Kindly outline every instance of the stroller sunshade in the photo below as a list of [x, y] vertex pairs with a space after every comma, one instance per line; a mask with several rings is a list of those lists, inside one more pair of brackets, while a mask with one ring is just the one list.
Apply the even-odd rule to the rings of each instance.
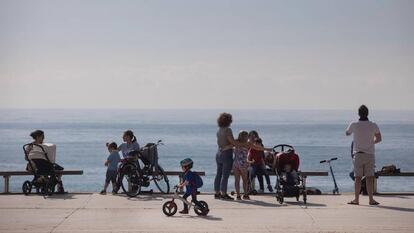
[[294, 170], [298, 171], [300, 162], [299, 157], [295, 152], [294, 150], [288, 150], [290, 151], [283, 152], [279, 152], [276, 156], [276, 162], [277, 170], [279, 171], [283, 171], [285, 165], [290, 164], [293, 170]]

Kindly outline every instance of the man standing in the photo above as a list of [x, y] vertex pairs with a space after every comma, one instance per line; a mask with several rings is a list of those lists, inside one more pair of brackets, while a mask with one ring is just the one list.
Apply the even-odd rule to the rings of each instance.
[[369, 205], [376, 205], [380, 204], [373, 199], [373, 186], [375, 171], [375, 144], [382, 141], [381, 134], [377, 124], [368, 120], [368, 109], [365, 105], [361, 105], [358, 111], [360, 119], [356, 122], [352, 122], [348, 127], [346, 131], [346, 135], [349, 136], [353, 133], [353, 161], [354, 165], [355, 187], [355, 199], [347, 204], [359, 205], [359, 196], [361, 188], [361, 177], [366, 176], [367, 191], [369, 196]]

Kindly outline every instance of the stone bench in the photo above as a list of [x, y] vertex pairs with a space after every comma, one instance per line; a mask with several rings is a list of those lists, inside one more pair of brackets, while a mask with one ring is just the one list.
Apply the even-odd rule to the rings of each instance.
[[[0, 176], [3, 176], [4, 180], [4, 188], [3, 193], [9, 193], [9, 185], [10, 177], [13, 176], [28, 176], [33, 175], [33, 173], [28, 171], [0, 171]], [[64, 170], [60, 171], [55, 171], [56, 174], [67, 175], [83, 175], [83, 170]]]

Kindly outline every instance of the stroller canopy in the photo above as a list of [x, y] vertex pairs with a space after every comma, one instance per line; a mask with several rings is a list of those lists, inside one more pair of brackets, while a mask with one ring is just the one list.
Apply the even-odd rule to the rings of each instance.
[[279, 152], [276, 156], [276, 167], [277, 171], [283, 171], [285, 165], [290, 164], [293, 170], [294, 170], [298, 171], [300, 162], [299, 157], [295, 152], [294, 149], [283, 152]]

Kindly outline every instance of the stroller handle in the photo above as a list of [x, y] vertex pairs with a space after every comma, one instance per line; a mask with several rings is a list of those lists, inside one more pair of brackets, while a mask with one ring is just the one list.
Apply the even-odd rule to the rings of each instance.
[[294, 150], [293, 146], [286, 144], [279, 144], [273, 147], [273, 152], [276, 152], [276, 148], [282, 147], [281, 148], [282, 152], [283, 152], [285, 147], [289, 148], [290, 149]]
[[42, 146], [38, 144], [32, 143], [28, 143], [24, 145], [23, 146], [23, 152], [24, 150], [26, 160], [29, 161], [28, 154], [30, 152], [26, 151], [26, 146], [36, 146], [40, 148], [41, 148], [41, 149], [45, 156], [47, 161], [51, 162], [46, 151], [43, 146]]

